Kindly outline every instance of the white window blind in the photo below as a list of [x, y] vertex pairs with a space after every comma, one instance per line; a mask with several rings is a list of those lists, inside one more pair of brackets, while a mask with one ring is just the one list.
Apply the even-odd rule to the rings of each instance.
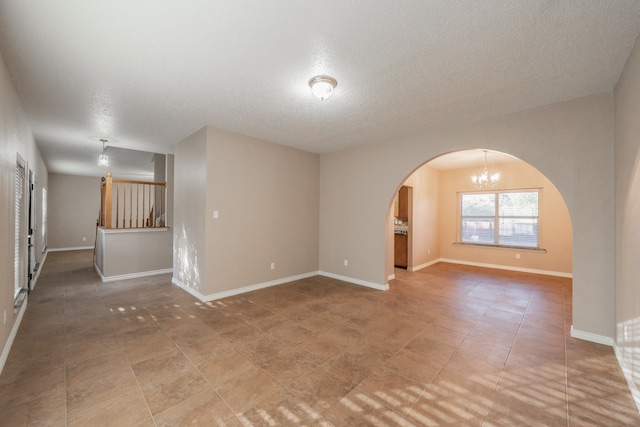
[[490, 193], [462, 193], [460, 201], [461, 210], [460, 219], [460, 242], [499, 246], [534, 248], [539, 248], [538, 221], [539, 190], [527, 190], [525, 191], [513, 191]]
[[24, 281], [26, 266], [23, 251], [22, 251], [24, 240], [23, 223], [22, 219], [23, 215], [25, 194], [24, 195], [25, 169], [24, 161], [18, 156], [15, 180], [15, 242], [14, 275], [14, 299], [18, 295], [22, 288], [25, 287]]

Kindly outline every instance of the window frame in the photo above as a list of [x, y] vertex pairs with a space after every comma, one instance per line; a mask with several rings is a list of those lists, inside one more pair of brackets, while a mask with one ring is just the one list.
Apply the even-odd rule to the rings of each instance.
[[[468, 191], [458, 192], [457, 200], [458, 204], [457, 219], [457, 240], [456, 245], [464, 245], [481, 247], [522, 250], [547, 252], [541, 246], [541, 224], [540, 217], [542, 194], [542, 188], [523, 188], [521, 189], [491, 190], [489, 191]], [[536, 231], [537, 246], [514, 245], [499, 243], [500, 223], [501, 219], [535, 219], [537, 224]], [[500, 215], [499, 202], [501, 194], [506, 194], [509, 193], [537, 193], [538, 207], [537, 212], [537, 216]], [[493, 218], [493, 242], [474, 242], [463, 239], [463, 221], [468, 218], [480, 218], [484, 219]], [[493, 216], [485, 215], [463, 215], [463, 197], [466, 195], [477, 195], [480, 194], [489, 194], [494, 195], [495, 201], [495, 211]]]

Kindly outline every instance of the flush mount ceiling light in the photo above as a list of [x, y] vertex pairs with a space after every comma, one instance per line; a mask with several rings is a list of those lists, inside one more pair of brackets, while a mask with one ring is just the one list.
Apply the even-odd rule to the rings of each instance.
[[311, 88], [312, 92], [315, 96], [321, 100], [327, 99], [332, 95], [333, 91], [337, 84], [337, 80], [332, 77], [324, 75], [320, 75], [314, 77], [310, 79], [308, 83]]
[[108, 167], [109, 165], [109, 160], [108, 156], [105, 152], [106, 148], [106, 143], [109, 141], [106, 139], [100, 139], [100, 143], [101, 141], [103, 145], [103, 150], [101, 154], [99, 155], [98, 160], [98, 164], [99, 166]]
[[482, 170], [479, 174], [471, 176], [471, 180], [475, 188], [482, 189], [491, 188], [495, 186], [499, 182], [500, 178], [500, 173], [495, 172], [491, 174], [489, 173], [487, 163], [487, 150], [483, 150], [484, 154], [484, 165]]

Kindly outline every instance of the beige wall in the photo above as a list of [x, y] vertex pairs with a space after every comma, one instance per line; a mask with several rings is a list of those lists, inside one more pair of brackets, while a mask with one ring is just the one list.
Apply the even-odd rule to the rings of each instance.
[[166, 154], [166, 180], [167, 184], [166, 191], [166, 226], [173, 228], [174, 187], [174, 156], [171, 154]]
[[[440, 202], [441, 234], [442, 238], [440, 252], [442, 258], [450, 260], [483, 264], [491, 264], [525, 270], [536, 270], [549, 274], [570, 275], [572, 271], [572, 241], [571, 222], [567, 208], [561, 196], [553, 184], [537, 170], [524, 162], [517, 162], [493, 166], [492, 168], [501, 171], [502, 180], [493, 190], [540, 188], [539, 211], [539, 244], [547, 253], [541, 252], [456, 245], [452, 244], [458, 241], [459, 226], [458, 215], [458, 193], [475, 191], [469, 179], [470, 175], [477, 172], [477, 168], [445, 171], [441, 173]], [[520, 254], [520, 259], [516, 259], [515, 253]]]
[[93, 247], [95, 241], [96, 227], [100, 206], [100, 178], [50, 173], [49, 178], [48, 201], [48, 246], [51, 250], [72, 248]]
[[165, 273], [172, 270], [172, 232], [168, 229], [122, 230], [107, 230], [100, 228], [97, 236], [96, 257], [96, 265], [104, 281], [119, 279], [122, 276], [138, 276]]
[[[0, 58], [0, 317], [6, 312], [7, 319], [6, 323], [0, 321], [0, 370], [3, 365], [8, 354], [10, 336], [17, 331], [17, 320], [23, 311], [14, 309], [14, 226], [15, 201], [14, 196], [16, 160], [18, 153], [26, 163], [27, 169], [31, 169], [37, 177], [39, 186], [36, 196], [40, 202], [42, 198], [42, 188], [47, 188], [48, 180], [46, 167], [36, 146], [34, 138], [28, 122], [22, 108], [4, 61]], [[36, 242], [38, 262], [42, 261], [42, 238], [41, 233], [36, 233]], [[26, 260], [27, 249], [26, 240], [22, 251]], [[27, 219], [26, 215], [23, 220], [26, 229]]]
[[[570, 212], [573, 231], [573, 326], [578, 331], [604, 338], [613, 338], [614, 313], [613, 202], [612, 192], [613, 172], [613, 93], [605, 93], [469, 124], [432, 129], [410, 137], [404, 137], [381, 144], [369, 145], [321, 155], [320, 204], [320, 269], [382, 286], [393, 271], [393, 260], [388, 258], [386, 249], [389, 233], [389, 208], [395, 192], [401, 183], [424, 162], [448, 152], [481, 147], [511, 154], [534, 166], [558, 188]], [[343, 259], [350, 259], [348, 268], [343, 266]]]
[[640, 323], [640, 264], [637, 257], [640, 252], [640, 95], [640, 46], [637, 40], [615, 90], [615, 193], [616, 281], [615, 285], [616, 303], [616, 353], [632, 390], [636, 403], [640, 407]]
[[[210, 294], [312, 272], [318, 271], [318, 184], [319, 180], [318, 155], [208, 127], [207, 180], [207, 274]], [[213, 210], [219, 211], [219, 219], [213, 220]], [[270, 270], [271, 263], [275, 263], [275, 270]]]
[[424, 165], [418, 169], [406, 180], [404, 184], [413, 188], [412, 212], [410, 216], [412, 217], [410, 233], [409, 232], [411, 246], [408, 269], [412, 270], [417, 269], [440, 258], [440, 244], [441, 240], [440, 229], [441, 216], [439, 211], [441, 187], [440, 172], [426, 165]]
[[[175, 151], [175, 196], [174, 207], [176, 235], [173, 254], [178, 254], [174, 279], [207, 298], [235, 292], [240, 288], [256, 286], [318, 271], [318, 155], [212, 128], [205, 128], [178, 144]], [[218, 211], [219, 218], [214, 220], [213, 211]], [[271, 263], [275, 263], [275, 269], [271, 270]]]
[[206, 243], [205, 239], [206, 189], [206, 173], [207, 133], [205, 127], [176, 145], [174, 151], [174, 179], [173, 238], [173, 257], [174, 279], [184, 286], [201, 294], [205, 295], [205, 251]]

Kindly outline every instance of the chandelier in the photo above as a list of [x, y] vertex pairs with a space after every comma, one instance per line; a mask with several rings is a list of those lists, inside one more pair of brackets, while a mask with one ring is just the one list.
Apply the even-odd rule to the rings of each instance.
[[482, 170], [479, 174], [471, 176], [471, 180], [475, 188], [482, 189], [491, 188], [498, 184], [500, 177], [500, 173], [495, 173], [490, 174], [488, 170], [487, 163], [487, 150], [483, 150], [484, 154], [484, 166]]

